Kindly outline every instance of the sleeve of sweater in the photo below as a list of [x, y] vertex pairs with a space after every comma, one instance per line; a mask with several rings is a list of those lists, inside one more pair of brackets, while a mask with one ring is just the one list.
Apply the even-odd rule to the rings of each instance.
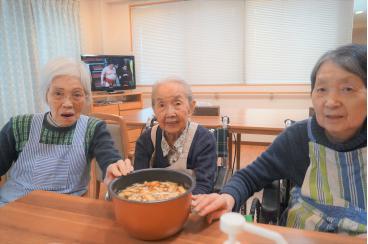
[[5, 124], [5, 125], [0, 132], [0, 176], [1, 176], [7, 173], [7, 172], [10, 168], [13, 162], [16, 161], [17, 157], [15, 137], [14, 137], [12, 125], [12, 119], [10, 119], [10, 121]]
[[223, 193], [227, 193], [233, 196], [235, 200], [234, 210], [238, 211], [243, 203], [255, 192], [259, 191], [266, 185], [277, 179], [291, 179], [296, 185], [301, 185], [304, 179], [305, 173], [309, 164], [308, 147], [308, 140], [306, 127], [306, 123], [298, 123], [290, 127], [278, 136], [266, 151], [259, 156], [256, 160], [246, 167], [236, 172], [230, 180], [224, 187], [221, 192]]
[[201, 127], [198, 127], [197, 132], [193, 140], [190, 150], [188, 160], [188, 166], [194, 170], [196, 178], [196, 185], [193, 191], [193, 194], [204, 194], [213, 192], [214, 182], [217, 167], [216, 142], [214, 135], [205, 128]]
[[103, 176], [105, 176], [108, 165], [122, 159], [122, 158], [118, 150], [114, 147], [114, 143], [112, 138], [106, 126], [105, 122], [102, 121], [96, 125], [95, 132], [92, 139], [91, 144], [90, 150], [91, 154], [95, 157], [103, 173]]
[[141, 134], [136, 143], [134, 161], [134, 169], [137, 170], [142, 169], [149, 168], [149, 162], [151, 158], [151, 156], [153, 152], [153, 145], [151, 141], [151, 129], [147, 129]]

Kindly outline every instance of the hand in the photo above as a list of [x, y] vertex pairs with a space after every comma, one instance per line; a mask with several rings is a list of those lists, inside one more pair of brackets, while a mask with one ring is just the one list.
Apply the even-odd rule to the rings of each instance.
[[104, 182], [107, 186], [114, 178], [124, 175], [126, 175], [133, 171], [134, 169], [129, 159], [124, 159], [126, 160], [119, 160], [116, 162], [111, 164], [107, 167], [106, 174], [104, 181]]
[[362, 238], [367, 238], [367, 234], [365, 233], [361, 234], [355, 236], [357, 237]]
[[231, 195], [227, 194], [221, 194], [213, 193], [211, 194], [205, 194], [195, 195], [191, 198], [193, 199], [192, 204], [193, 210], [198, 213], [198, 215], [202, 216], [206, 216], [208, 223], [210, 223], [214, 220], [220, 218], [221, 215], [227, 212], [230, 212], [234, 206], [235, 200]]

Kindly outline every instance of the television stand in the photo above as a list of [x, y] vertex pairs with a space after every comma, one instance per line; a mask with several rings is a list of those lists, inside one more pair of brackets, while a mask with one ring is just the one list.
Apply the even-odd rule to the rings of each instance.
[[111, 91], [107, 91], [108, 94], [121, 94], [125, 93], [125, 91], [119, 90], [115, 91], [115, 90]]
[[112, 93], [102, 92], [92, 92], [92, 100], [91, 113], [105, 113], [109, 114], [122, 115], [122, 111], [126, 110], [135, 109], [139, 109], [143, 108], [143, 102], [142, 93], [133, 91], [126, 92], [122, 91], [115, 91]]

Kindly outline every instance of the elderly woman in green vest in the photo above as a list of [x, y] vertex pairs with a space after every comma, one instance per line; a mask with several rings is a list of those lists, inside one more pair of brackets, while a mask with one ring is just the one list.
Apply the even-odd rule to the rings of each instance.
[[112, 139], [104, 122], [81, 114], [83, 110], [89, 103], [91, 96], [91, 78], [88, 68], [80, 61], [64, 58], [60, 58], [50, 61], [41, 72], [42, 94], [50, 108], [50, 112], [15, 116], [4, 126], [0, 133], [0, 175], [8, 174], [8, 179], [0, 189], [0, 206], [17, 199], [35, 190], [46, 190], [65, 194], [82, 195], [86, 193], [89, 180], [89, 173], [91, 159], [95, 157], [105, 176], [105, 183], [108, 184], [113, 178], [123, 175], [132, 170], [129, 160], [123, 161], [118, 151], [114, 148]]
[[311, 74], [311, 96], [315, 115], [309, 119], [295, 123], [278, 136], [269, 148], [249, 166], [237, 172], [225, 186], [220, 194], [214, 194], [194, 196], [193, 207], [202, 216], [207, 215], [209, 222], [228, 211], [238, 211], [240, 207], [247, 199], [266, 185], [277, 179], [290, 179], [295, 185], [291, 192], [286, 224], [290, 227], [321, 231], [354, 234], [361, 234], [366, 233], [367, 218], [367, 168], [367, 129], [366, 125], [367, 107], [367, 51], [366, 46], [356, 45], [346, 45], [326, 53], [318, 61]]

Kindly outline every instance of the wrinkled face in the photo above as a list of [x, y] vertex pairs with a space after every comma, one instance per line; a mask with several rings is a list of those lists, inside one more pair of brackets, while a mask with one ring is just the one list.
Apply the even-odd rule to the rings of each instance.
[[60, 126], [64, 127], [73, 125], [79, 118], [83, 108], [86, 102], [86, 97], [83, 86], [78, 78], [71, 76], [59, 76], [54, 78], [47, 93], [47, 102], [51, 110], [51, 114], [54, 121]]
[[367, 114], [367, 91], [362, 79], [358, 76], [347, 71], [330, 61], [327, 61], [321, 65], [319, 70], [317, 73], [315, 86], [312, 92], [312, 101], [316, 116], [319, 125], [324, 128], [327, 136], [332, 142], [343, 142], [352, 138], [362, 126]]
[[177, 139], [185, 128], [189, 117], [194, 109], [195, 103], [193, 100], [191, 103], [188, 100], [187, 95], [182, 85], [175, 83], [167, 83], [158, 86], [154, 100], [154, 112], [161, 128], [165, 132], [165, 136], [168, 136], [172, 138]]

